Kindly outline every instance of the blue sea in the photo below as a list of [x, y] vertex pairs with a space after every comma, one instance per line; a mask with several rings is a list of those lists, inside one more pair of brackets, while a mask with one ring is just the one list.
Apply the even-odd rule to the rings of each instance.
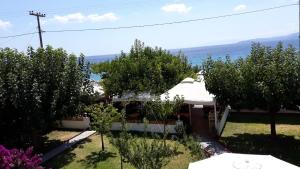
[[[238, 42], [239, 43], [212, 46], [196, 47], [191, 48], [173, 49], [168, 50], [173, 54], [177, 54], [180, 51], [186, 56], [189, 62], [193, 65], [201, 65], [204, 60], [209, 56], [210, 56], [215, 60], [219, 59], [224, 60], [227, 55], [234, 60], [241, 57], [243, 58], [250, 54], [251, 49], [251, 45], [258, 42], [264, 45], [275, 47], [280, 40], [286, 48], [290, 44], [298, 49], [299, 43], [298, 35], [299, 34], [295, 33], [290, 35], [278, 37], [260, 39], [256, 39]], [[92, 63], [98, 63], [112, 60], [119, 55], [117, 54], [110, 55], [88, 56], [87, 60]], [[97, 74], [92, 74], [91, 79], [98, 81], [101, 79]]]

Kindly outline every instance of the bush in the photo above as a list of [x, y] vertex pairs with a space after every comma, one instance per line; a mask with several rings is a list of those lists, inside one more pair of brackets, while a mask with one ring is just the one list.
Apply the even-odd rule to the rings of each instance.
[[44, 168], [40, 166], [42, 160], [40, 156], [41, 155], [33, 154], [33, 147], [28, 148], [26, 151], [15, 149], [7, 150], [4, 146], [0, 145], [0, 168], [3, 169], [40, 169]]

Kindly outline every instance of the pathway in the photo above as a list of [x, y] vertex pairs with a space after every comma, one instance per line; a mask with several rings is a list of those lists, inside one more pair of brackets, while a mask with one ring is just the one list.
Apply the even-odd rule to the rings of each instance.
[[215, 139], [206, 137], [200, 137], [198, 136], [196, 137], [199, 141], [201, 146], [209, 156], [213, 156], [228, 152], [231, 152], [227, 149], [217, 141]]
[[44, 155], [43, 156], [43, 162], [47, 161], [52, 158], [59, 154], [65, 150], [76, 144], [90, 136], [94, 134], [97, 131], [85, 131], [75, 137], [67, 141], [61, 145], [50, 151]]

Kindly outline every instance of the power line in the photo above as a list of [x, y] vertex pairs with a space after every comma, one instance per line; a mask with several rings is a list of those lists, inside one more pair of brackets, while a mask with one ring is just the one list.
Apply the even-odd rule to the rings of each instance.
[[[242, 15], [255, 13], [268, 11], [278, 9], [292, 6], [299, 5], [299, 3], [292, 3], [294, 4], [290, 4], [278, 6], [267, 8], [249, 11], [237, 13], [228, 14], [224, 15], [215, 16], [211, 17], [199, 18], [187, 20], [176, 21], [160, 23], [149, 24], [141, 25], [122, 26], [116, 27], [110, 27], [96, 28], [76, 29], [55, 30], [53, 30], [43, 31], [46, 33], [55, 33], [70, 32], [74, 32], [93, 31], [111, 30], [128, 29], [138, 28], [151, 27], [160, 26], [177, 24], [193, 22], [208, 20], [218, 19], [223, 18]], [[0, 37], [0, 39], [3, 38], [8, 38], [20, 36], [24, 36], [36, 33], [39, 33], [37, 32], [33, 32], [31, 33], [27, 33], [16, 35], [15, 35]]]
[[5, 36], [0, 37], [1, 39], [10, 38], [20, 37], [23, 36], [30, 35], [38, 33], [39, 32], [29, 32], [31, 33], [26, 33], [13, 35]]

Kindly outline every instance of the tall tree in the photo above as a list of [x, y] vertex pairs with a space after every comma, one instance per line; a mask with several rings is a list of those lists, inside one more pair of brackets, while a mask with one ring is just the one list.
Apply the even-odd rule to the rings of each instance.
[[92, 68], [93, 72], [101, 75], [101, 82], [104, 88], [105, 92], [109, 95], [121, 95], [127, 92], [133, 92], [137, 93], [142, 92], [149, 92], [153, 94], [161, 93], [172, 87], [179, 82], [184, 78], [189, 75], [193, 74], [193, 70], [191, 66], [184, 55], [181, 53], [174, 55], [167, 51], [157, 47], [156, 48], [146, 47], [144, 45], [140, 40], [136, 40], [129, 53], [128, 54], [121, 52], [120, 56], [116, 58], [110, 62], [105, 62], [93, 65]]
[[253, 44], [250, 55], [244, 59], [239, 59], [235, 61], [231, 61], [228, 57], [226, 61], [214, 61], [210, 58], [203, 64], [204, 68], [204, 76], [207, 89], [213, 94], [216, 95], [217, 101], [224, 105], [229, 104], [234, 108], [261, 108], [270, 111], [271, 136], [276, 136], [275, 117], [276, 113], [282, 108], [289, 108], [296, 109], [296, 107], [299, 103], [300, 93], [300, 56], [292, 46], [284, 48], [281, 42], [274, 49], [258, 44]]
[[67, 117], [81, 112], [80, 107], [81, 103], [80, 98], [83, 93], [82, 86], [84, 86], [83, 71], [80, 67], [76, 57], [68, 54], [62, 49], [53, 49], [50, 45], [45, 48], [35, 50], [30, 46], [26, 54], [13, 49], [6, 48], [0, 50], [0, 132], [4, 134], [0, 139], [1, 143], [15, 146], [20, 145], [31, 144], [35, 136], [50, 129], [55, 120], [59, 120], [63, 117]]
[[92, 123], [91, 124], [94, 129], [100, 134], [101, 138], [101, 143], [102, 151], [106, 150], [105, 149], [103, 135], [111, 130], [112, 122], [120, 118], [120, 114], [111, 104], [105, 105], [102, 102], [101, 104], [97, 104], [91, 105], [85, 108], [85, 110], [91, 117], [91, 118]]

